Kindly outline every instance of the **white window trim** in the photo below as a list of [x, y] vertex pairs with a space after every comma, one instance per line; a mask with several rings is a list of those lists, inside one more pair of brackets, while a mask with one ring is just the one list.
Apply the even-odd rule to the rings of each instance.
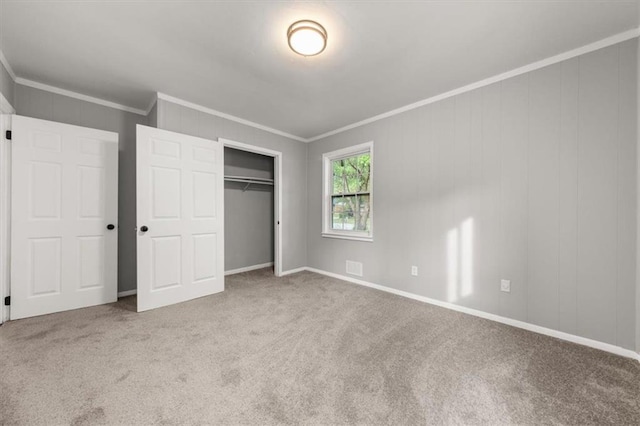
[[[322, 233], [322, 237], [372, 242], [373, 238], [374, 208], [373, 210], [374, 190], [374, 143], [371, 141], [366, 143], [361, 144], [326, 153], [323, 154], [323, 207], [322, 218], [323, 224]], [[369, 232], [336, 230], [331, 228], [331, 186], [332, 178], [331, 162], [341, 158], [354, 156], [369, 151], [371, 164], [370, 169], [370, 193], [369, 198], [371, 214]]]

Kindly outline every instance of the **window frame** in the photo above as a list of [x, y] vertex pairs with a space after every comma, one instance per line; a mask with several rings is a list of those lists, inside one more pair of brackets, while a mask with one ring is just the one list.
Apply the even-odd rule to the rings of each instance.
[[[324, 153], [322, 157], [323, 165], [323, 174], [322, 172], [323, 185], [322, 222], [322, 237], [372, 242], [373, 240], [374, 210], [373, 206], [374, 196], [374, 143], [371, 141], [365, 143], [348, 147], [330, 152]], [[364, 154], [369, 152], [370, 158], [370, 181], [369, 194], [370, 224], [368, 232], [351, 230], [336, 230], [331, 228], [332, 210], [332, 204], [333, 172], [331, 165], [332, 161]]]

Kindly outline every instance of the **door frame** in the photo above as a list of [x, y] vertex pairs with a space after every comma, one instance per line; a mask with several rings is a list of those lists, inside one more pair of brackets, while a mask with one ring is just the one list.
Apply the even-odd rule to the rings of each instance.
[[244, 143], [218, 137], [218, 141], [222, 143], [223, 147], [227, 147], [243, 151], [255, 153], [275, 158], [274, 159], [274, 250], [274, 275], [278, 277], [282, 276], [282, 228], [281, 224], [282, 220], [282, 152]]
[[9, 320], [9, 308], [4, 306], [4, 298], [10, 295], [10, 264], [11, 260], [10, 245], [10, 212], [11, 188], [10, 184], [11, 174], [11, 144], [6, 138], [6, 131], [11, 129], [11, 115], [17, 113], [2, 93], [0, 93], [0, 324]]
[[6, 139], [6, 131], [11, 130], [11, 115], [0, 111], [0, 324], [9, 320], [9, 307], [4, 305], [4, 298], [10, 295], [10, 276], [11, 254], [10, 233], [11, 213], [11, 145], [10, 141]]

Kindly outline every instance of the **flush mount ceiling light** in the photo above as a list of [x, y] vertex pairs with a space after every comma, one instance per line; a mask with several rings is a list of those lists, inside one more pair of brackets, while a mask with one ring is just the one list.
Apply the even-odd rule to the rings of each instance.
[[324, 27], [318, 23], [310, 20], [300, 20], [292, 24], [289, 28], [287, 32], [289, 47], [295, 52], [303, 56], [312, 56], [320, 54], [326, 47], [327, 37], [327, 33]]

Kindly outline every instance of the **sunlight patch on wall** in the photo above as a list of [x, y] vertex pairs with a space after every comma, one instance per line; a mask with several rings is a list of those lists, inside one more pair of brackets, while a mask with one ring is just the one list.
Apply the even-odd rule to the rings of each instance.
[[448, 276], [448, 295], [447, 300], [454, 303], [457, 299], [458, 269], [458, 239], [459, 241], [458, 233], [458, 229], [454, 228], [448, 232], [447, 241]]
[[462, 280], [461, 285], [461, 296], [464, 297], [471, 295], [473, 291], [473, 218], [468, 218], [461, 224], [461, 276]]
[[453, 303], [457, 301], [460, 297], [467, 297], [473, 293], [473, 251], [474, 223], [473, 218], [470, 217], [462, 222], [460, 226], [449, 230], [447, 236], [447, 301]]

